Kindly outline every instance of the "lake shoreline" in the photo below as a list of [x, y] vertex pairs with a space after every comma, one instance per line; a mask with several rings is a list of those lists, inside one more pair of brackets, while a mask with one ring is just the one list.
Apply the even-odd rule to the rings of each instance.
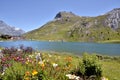
[[21, 39], [17, 40], [0, 40], [0, 42], [9, 41], [41, 41], [45, 42], [43, 41], [48, 42], [77, 42], [90, 43], [116, 43], [120, 44], [120, 40], [111, 40], [99, 41], [91, 41], [93, 42], [87, 41], [72, 41], [60, 40], [41, 40], [29, 39]]
[[17, 40], [13, 41], [9, 40], [11, 41], [4, 41], [0, 42], [0, 47], [20, 47], [21, 45], [25, 47], [31, 47], [35, 49], [36, 50], [49, 51], [64, 52], [79, 54], [81, 54], [85, 52], [92, 53], [96, 53], [104, 55], [110, 55], [115, 56], [113, 55], [118, 56], [120, 55], [119, 51], [120, 53], [120, 45], [115, 43], [94, 43], [86, 42], [88, 43], [82, 42], [55, 42], [41, 41], [37, 41], [33, 40], [35, 41], [27, 40]]

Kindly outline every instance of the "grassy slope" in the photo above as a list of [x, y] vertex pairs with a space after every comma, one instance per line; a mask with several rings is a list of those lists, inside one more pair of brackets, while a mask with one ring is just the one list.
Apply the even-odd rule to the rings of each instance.
[[73, 25], [75, 20], [76, 22], [77, 20], [77, 18], [75, 18], [74, 18], [72, 23], [72, 21], [68, 22], [65, 22], [65, 19], [61, 21], [55, 21], [48, 23], [40, 28], [32, 31], [26, 34], [25, 33], [25, 37], [29, 38], [27, 39], [33, 38], [31, 39], [44, 40], [60, 40], [65, 38], [66, 31], [68, 31], [72, 24]]
[[[91, 17], [87, 18], [83, 17], [74, 17], [67, 19], [68, 18], [63, 18], [60, 20], [58, 20], [52, 21], [46, 24], [40, 28], [27, 33], [24, 35], [27, 39], [44, 40], [57, 40], [74, 41], [87, 41], [94, 42], [110, 40], [120, 40], [120, 31], [116, 31], [104, 25], [104, 20], [106, 16], [100, 16], [96, 17]], [[94, 22], [97, 21], [96, 23]]]

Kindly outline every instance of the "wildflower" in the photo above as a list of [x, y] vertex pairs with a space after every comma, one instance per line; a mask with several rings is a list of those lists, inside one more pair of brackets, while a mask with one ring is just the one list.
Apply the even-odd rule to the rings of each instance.
[[102, 77], [102, 79], [100, 80], [108, 80], [108, 78]]
[[70, 62], [69, 65], [67, 67], [71, 68], [72, 66], [72, 64]]
[[28, 64], [28, 61], [24, 62], [27, 64]]
[[25, 78], [23, 79], [25, 80], [31, 80], [27, 77]]
[[39, 63], [42, 68], [43, 70], [45, 65], [43, 61], [39, 61], [38, 63], [38, 65]]
[[33, 70], [32, 74], [33, 76], [38, 74], [39, 73], [35, 70]]
[[21, 49], [17, 49], [17, 51], [23, 51]]
[[29, 71], [26, 71], [25, 73], [24, 80], [30, 80], [29, 77], [30, 76], [31, 76]]
[[49, 57], [52, 57], [52, 55], [48, 54]]
[[30, 76], [30, 72], [28, 70], [25, 74], [25, 76]]
[[40, 66], [44, 67], [45, 66], [44, 63]]
[[65, 58], [66, 61], [71, 62], [72, 61], [72, 57], [69, 57]]
[[29, 55], [30, 58], [33, 58], [34, 55]]
[[4, 72], [0, 75], [4, 75], [6, 73]]
[[59, 64], [54, 63], [52, 64], [55, 69], [58, 65]]
[[42, 65], [43, 63], [43, 61], [39, 61], [38, 64]]
[[70, 74], [67, 74], [66, 77], [68, 77], [70, 79], [75, 79], [75, 76]]
[[67, 74], [66, 77], [67, 77], [71, 80], [80, 80], [80, 77], [75, 75]]
[[36, 61], [42, 61], [42, 54], [40, 53], [39, 52], [36, 56]]

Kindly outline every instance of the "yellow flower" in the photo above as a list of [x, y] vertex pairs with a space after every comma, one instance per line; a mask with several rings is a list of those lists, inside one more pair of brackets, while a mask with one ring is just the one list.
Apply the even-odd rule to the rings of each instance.
[[43, 61], [39, 61], [38, 64], [40, 65], [44, 64]]
[[41, 61], [37, 63], [42, 67], [43, 69], [45, 65], [44, 62], [44, 61]]
[[38, 74], [39, 73], [35, 70], [33, 70], [32, 74], [33, 76]]
[[72, 65], [70, 64], [68, 65], [69, 69]]
[[31, 80], [27, 77], [23, 79], [27, 80]]
[[28, 61], [24, 62], [27, 64], [28, 64]]
[[40, 66], [44, 67], [45, 66], [44, 63]]

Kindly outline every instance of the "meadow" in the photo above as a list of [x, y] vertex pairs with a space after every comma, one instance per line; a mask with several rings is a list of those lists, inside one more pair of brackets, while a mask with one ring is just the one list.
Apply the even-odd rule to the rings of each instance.
[[120, 78], [120, 57], [106, 56], [94, 54], [83, 53], [83, 55], [81, 56], [76, 55], [68, 53], [52, 52], [46, 52], [36, 51], [31, 48], [32, 47], [26, 47], [22, 46], [19, 48], [15, 48], [13, 47], [9, 48], [5, 48], [1, 49], [0, 56], [0, 80], [119, 80]]

